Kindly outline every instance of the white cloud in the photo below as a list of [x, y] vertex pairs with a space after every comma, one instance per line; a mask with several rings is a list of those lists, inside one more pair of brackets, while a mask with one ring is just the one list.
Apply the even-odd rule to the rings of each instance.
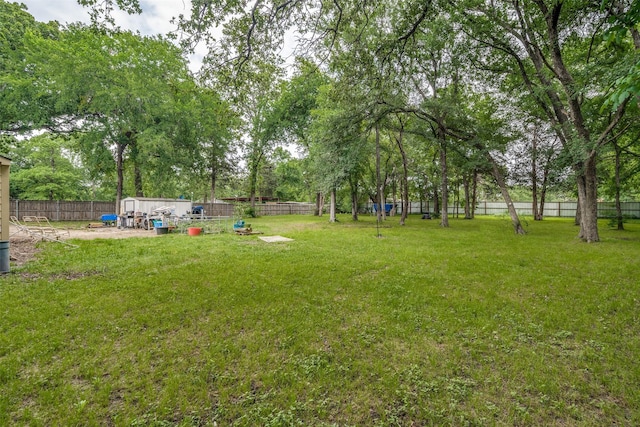
[[[190, 0], [181, 1], [171, 0], [141, 0], [141, 6], [143, 13], [139, 15], [129, 15], [118, 10], [114, 11], [113, 15], [117, 25], [127, 30], [138, 31], [144, 35], [165, 34], [175, 29], [175, 25], [171, 24], [172, 17], [182, 14], [188, 14], [190, 9]], [[28, 12], [34, 16], [37, 20], [45, 22], [55, 20], [63, 24], [78, 22], [89, 23], [88, 9], [81, 6], [74, 0], [18, 0], [28, 6]]]
[[58, 0], [54, 2], [49, 0], [20, 0], [19, 2], [26, 5], [30, 14], [34, 16], [36, 20], [44, 22], [53, 21], [57, 21], [63, 24], [74, 22], [89, 22], [89, 16], [87, 11], [74, 0]]

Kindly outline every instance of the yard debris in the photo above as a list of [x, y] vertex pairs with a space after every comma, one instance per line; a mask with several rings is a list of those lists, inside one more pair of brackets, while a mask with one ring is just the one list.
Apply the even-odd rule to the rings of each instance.
[[234, 232], [238, 235], [250, 235], [263, 234], [262, 232], [258, 231], [253, 231], [251, 227], [246, 227], [248, 228], [234, 228]]

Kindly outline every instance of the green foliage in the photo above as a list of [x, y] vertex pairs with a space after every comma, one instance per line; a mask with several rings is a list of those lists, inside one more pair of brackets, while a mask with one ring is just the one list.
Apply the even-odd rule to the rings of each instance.
[[34, 78], [33, 71], [26, 62], [28, 51], [26, 44], [26, 38], [34, 36], [41, 37], [45, 39], [53, 39], [57, 38], [59, 31], [57, 23], [53, 22], [46, 24], [38, 22], [26, 11], [24, 6], [19, 3], [9, 3], [4, 0], [0, 0], [0, 131], [22, 131], [28, 129], [31, 122], [41, 119], [25, 100], [38, 94], [41, 90], [42, 83]]
[[623, 232], [604, 229], [598, 245], [575, 245], [573, 221], [564, 220], [529, 223], [527, 238], [514, 235], [507, 219], [452, 220], [454, 227], [442, 230], [436, 222], [411, 217], [403, 228], [387, 220], [378, 239], [373, 216], [354, 223], [344, 217], [335, 225], [316, 217], [263, 217], [251, 221], [254, 229], [295, 239], [291, 243], [267, 244], [254, 236], [216, 235], [77, 241], [79, 250], [62, 250], [54, 243], [44, 244], [37, 260], [1, 278], [0, 310], [4, 315], [0, 330], [0, 421], [4, 425], [100, 424], [106, 420], [125, 425], [414, 425], [595, 425], [636, 424], [640, 421], [639, 372], [635, 362], [639, 344], [637, 271], [640, 266], [640, 224], [631, 220]]
[[303, 169], [304, 161], [297, 159], [290, 159], [277, 165], [275, 171], [278, 181], [278, 185], [275, 191], [275, 197], [282, 201], [308, 201], [310, 196], [309, 183], [305, 182], [305, 173]]
[[90, 197], [86, 183], [86, 174], [83, 168], [73, 162], [75, 157], [70, 149], [73, 145], [73, 142], [60, 137], [55, 137], [49, 134], [44, 134], [16, 144], [9, 155], [13, 160], [10, 184], [12, 197], [21, 199], [34, 200], [86, 200]]
[[613, 86], [613, 91], [608, 97], [606, 105], [614, 111], [626, 101], [640, 94], [640, 52], [640, 35], [638, 27], [640, 20], [640, 3], [632, 2], [628, 9], [612, 0], [602, 0], [601, 9], [608, 11], [610, 24], [603, 37], [608, 49], [625, 50], [625, 56], [620, 59], [616, 65], [616, 69], [620, 70]]
[[14, 137], [7, 135], [0, 134], [0, 155], [2, 155], [6, 157], [9, 156], [10, 151], [11, 147], [15, 146], [16, 142], [16, 140]]
[[349, 95], [343, 86], [339, 82], [320, 87], [318, 106], [313, 112], [313, 120], [310, 132], [310, 139], [311, 143], [309, 151], [317, 189], [327, 192], [347, 181], [350, 176], [361, 177], [365, 166], [369, 161], [373, 148], [368, 142], [369, 130], [365, 130], [366, 124], [362, 104], [355, 108], [357, 104], [350, 102]]
[[[190, 74], [181, 50], [160, 36], [146, 37], [117, 29], [108, 30], [105, 26], [89, 27], [74, 24], [60, 30], [54, 23], [47, 26], [35, 22], [31, 16], [19, 8], [8, 9], [2, 1], [2, 13], [9, 11], [18, 17], [13, 22], [24, 22], [18, 29], [16, 25], [0, 27], [0, 31], [16, 45], [0, 57], [7, 66], [0, 70], [0, 84], [5, 81], [0, 102], [3, 106], [0, 124], [3, 129], [21, 131], [45, 127], [63, 133], [80, 131], [75, 147], [82, 155], [81, 159], [93, 180], [118, 182], [117, 188], [130, 194], [144, 193], [150, 196], [175, 196], [211, 182], [211, 176], [227, 169], [231, 129], [238, 126], [236, 117], [217, 94], [198, 86]], [[123, 2], [97, 4], [89, 0], [83, 4], [106, 8], [99, 13], [107, 13], [115, 6], [124, 6]], [[136, 11], [137, 6], [129, 3], [130, 11]]]
[[174, 166], [180, 168], [180, 182], [178, 186], [182, 193], [191, 194], [202, 194], [204, 199], [210, 196], [214, 198], [219, 181], [228, 180], [230, 175], [237, 172], [234, 165], [238, 161], [233, 158], [231, 153], [236, 148], [233, 143], [241, 123], [237, 113], [232, 110], [229, 104], [221, 99], [220, 95], [212, 90], [198, 86], [191, 81], [186, 81], [179, 85], [177, 93], [177, 110], [174, 117], [177, 122], [177, 128], [173, 144], [176, 155], [172, 159]]
[[257, 216], [256, 208], [249, 206], [245, 208], [244, 212], [244, 216], [252, 218], [256, 218]]

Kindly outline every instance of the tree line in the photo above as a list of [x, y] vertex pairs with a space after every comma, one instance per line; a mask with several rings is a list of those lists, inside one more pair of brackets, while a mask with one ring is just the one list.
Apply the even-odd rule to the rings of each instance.
[[[390, 198], [405, 204], [417, 197], [436, 200], [442, 226], [448, 227], [447, 205], [454, 201], [464, 206], [466, 218], [471, 218], [479, 192], [497, 191], [507, 204], [516, 234], [524, 232], [510, 196], [515, 184], [528, 188], [533, 198], [535, 220], [542, 219], [547, 191], [560, 189], [578, 198], [580, 238], [588, 242], [598, 241], [597, 201], [604, 196], [617, 201], [638, 195], [638, 103], [640, 59], [639, 6], [630, 0], [436, 1], [255, 1], [193, 0], [191, 13], [176, 18], [181, 36], [145, 37], [118, 29], [109, 12], [117, 6], [130, 13], [140, 13], [139, 0], [80, 1], [91, 10], [91, 25], [38, 23], [20, 5], [1, 1], [2, 25], [0, 124], [8, 150], [17, 154], [17, 185], [25, 185], [53, 170], [79, 171], [93, 193], [109, 194], [115, 180], [116, 198], [126, 194], [147, 195], [206, 194], [247, 192], [254, 204], [258, 195], [317, 201], [319, 214], [327, 196], [331, 221], [339, 207], [349, 207], [355, 220], [363, 200], [381, 203]], [[184, 56], [197, 42], [206, 44], [209, 52], [199, 73], [190, 73]], [[282, 44], [291, 44], [295, 33], [295, 62], [282, 57]], [[37, 129], [48, 131], [30, 140], [14, 139], [19, 134]], [[213, 28], [225, 28], [221, 36], [213, 37]], [[55, 192], [53, 184], [42, 189]]]

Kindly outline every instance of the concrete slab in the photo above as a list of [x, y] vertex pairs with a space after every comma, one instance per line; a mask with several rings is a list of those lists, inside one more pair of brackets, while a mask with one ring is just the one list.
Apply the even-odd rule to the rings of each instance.
[[275, 236], [262, 236], [258, 238], [262, 240], [269, 243], [280, 242], [286, 242], [293, 241], [293, 239], [288, 238], [281, 236], [277, 235]]

